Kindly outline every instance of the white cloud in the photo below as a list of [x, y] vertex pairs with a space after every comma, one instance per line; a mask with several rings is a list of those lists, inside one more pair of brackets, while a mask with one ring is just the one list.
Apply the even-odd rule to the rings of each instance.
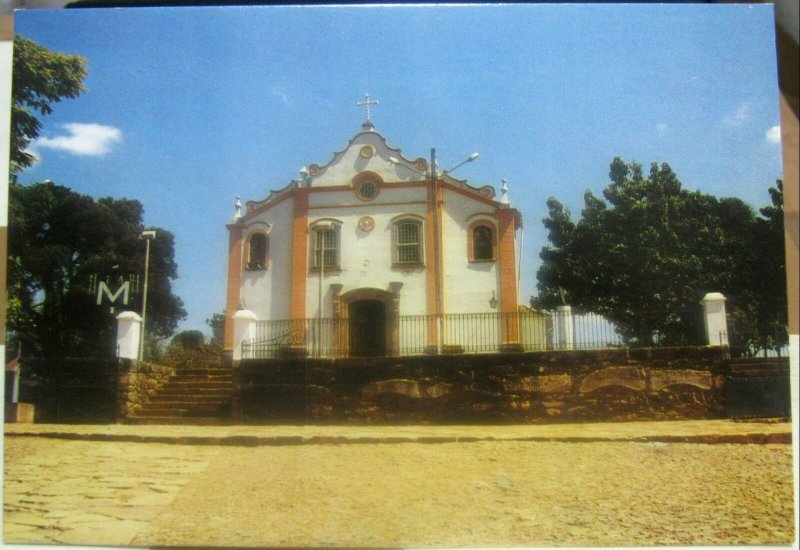
[[781, 128], [778, 124], [768, 129], [765, 134], [765, 137], [768, 142], [774, 144], [781, 144]]
[[275, 97], [281, 100], [284, 105], [289, 105], [289, 97], [287, 93], [282, 89], [276, 85], [270, 88], [270, 93]]
[[659, 123], [657, 124], [656, 125], [656, 129], [659, 135], [662, 135], [666, 133], [669, 128], [668, 124], [664, 123]]
[[726, 116], [724, 119], [725, 123], [731, 126], [740, 126], [750, 119], [750, 103], [744, 102], [738, 106], [735, 112], [731, 115]]
[[42, 148], [64, 151], [79, 156], [103, 156], [109, 153], [113, 145], [121, 141], [123, 133], [117, 128], [105, 125], [92, 123], [68, 123], [62, 125], [67, 135], [52, 137], [41, 137], [32, 144], [34, 150]]

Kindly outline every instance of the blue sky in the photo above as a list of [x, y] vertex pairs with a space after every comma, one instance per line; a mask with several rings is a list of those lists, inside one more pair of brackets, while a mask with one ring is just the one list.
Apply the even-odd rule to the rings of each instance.
[[608, 182], [608, 166], [615, 155], [642, 163], [669, 162], [687, 189], [742, 198], [756, 208], [770, 203], [767, 190], [781, 175], [777, 76], [772, 5], [511, 5], [507, 6], [186, 8], [19, 11], [15, 18], [15, 31], [52, 49], [82, 55], [88, 59], [87, 94], [62, 102], [44, 119], [43, 138], [33, 147], [41, 161], [20, 175], [22, 184], [48, 179], [87, 195], [136, 198], [145, 205], [145, 225], [163, 227], [175, 233], [179, 277], [174, 286], [190, 314], [180, 328], [207, 330], [204, 320], [224, 308], [227, 240], [225, 225], [233, 215], [235, 196], [258, 200], [297, 177], [300, 166], [325, 163], [359, 131], [365, 115], [355, 104], [367, 92], [381, 103], [371, 111], [376, 130], [409, 158], [426, 157], [434, 146], [443, 167], [452, 167], [474, 151], [482, 156], [454, 173], [475, 185], [498, 185], [506, 178], [512, 203], [521, 211], [525, 222], [521, 299], [534, 295], [540, 248], [547, 242], [543, 224], [548, 196], [558, 197], [578, 218], [586, 189], [599, 195]]

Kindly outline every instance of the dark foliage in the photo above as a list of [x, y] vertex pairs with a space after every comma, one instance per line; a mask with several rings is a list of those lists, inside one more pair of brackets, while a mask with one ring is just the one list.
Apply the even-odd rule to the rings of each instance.
[[531, 300], [536, 308], [552, 308], [564, 302], [583, 310], [599, 313], [615, 323], [628, 343], [649, 346], [656, 330], [662, 344], [680, 345], [703, 343], [703, 327], [699, 302], [708, 291], [726, 294], [738, 353], [752, 353], [754, 346], [781, 347], [786, 341], [786, 289], [783, 246], [782, 183], [770, 190], [773, 204], [757, 215], [750, 206], [737, 198], [721, 198], [685, 190], [668, 164], [652, 164], [646, 177], [640, 165], [615, 158], [610, 167], [610, 182], [600, 199], [587, 191], [580, 220], [573, 222], [569, 212], [555, 197], [548, 200], [549, 215], [544, 221], [550, 244], [541, 250], [542, 265], [537, 275], [539, 295]]
[[[123, 308], [140, 312], [145, 260], [145, 243], [141, 240], [143, 207], [137, 200], [102, 198], [96, 201], [62, 186], [47, 182], [29, 185], [11, 184], [9, 188], [9, 218], [8, 321], [13, 347], [20, 342], [27, 355], [60, 356], [104, 355], [115, 351], [115, 315]], [[174, 237], [168, 230], [156, 229], [157, 238], [151, 243], [147, 322], [148, 337], [162, 340], [173, 333], [179, 320], [185, 317], [182, 301], [172, 294], [171, 281], [177, 277], [177, 267], [174, 261]], [[129, 303], [112, 313], [108, 303], [97, 305], [97, 282], [106, 280], [111, 288], [132, 277], [139, 280], [139, 291], [131, 294]]]

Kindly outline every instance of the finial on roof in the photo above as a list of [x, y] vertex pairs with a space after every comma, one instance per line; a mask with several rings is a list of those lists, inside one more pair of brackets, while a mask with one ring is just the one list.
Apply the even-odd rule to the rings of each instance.
[[369, 94], [365, 92], [365, 99], [362, 101], [357, 101], [357, 107], [366, 107], [366, 119], [362, 126], [365, 131], [374, 131], [374, 126], [371, 121], [370, 116], [370, 107], [373, 105], [378, 105], [380, 101], [376, 100], [371, 100]]
[[500, 203], [504, 205], [509, 205], [510, 203], [508, 196], [508, 191], [507, 180], [503, 179], [501, 181], [502, 185], [501, 186], [501, 191], [502, 197], [501, 195]]
[[237, 194], [235, 204], [235, 214], [233, 220], [236, 221], [242, 217], [242, 206], [240, 198]]

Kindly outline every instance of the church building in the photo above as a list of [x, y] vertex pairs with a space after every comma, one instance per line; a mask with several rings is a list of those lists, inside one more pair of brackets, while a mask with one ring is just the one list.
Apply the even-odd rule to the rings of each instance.
[[481, 351], [496, 351], [519, 345], [517, 235], [522, 223], [520, 213], [510, 205], [504, 183], [499, 199], [492, 185], [474, 186], [437, 169], [434, 149], [429, 157], [406, 157], [375, 130], [369, 116], [370, 96], [366, 96], [367, 116], [361, 130], [325, 164], [310, 164], [301, 170], [301, 178], [259, 200], [248, 200], [243, 207], [237, 198], [237, 212], [228, 227], [229, 239], [225, 350], [234, 351], [234, 315], [245, 310], [259, 328], [245, 343], [251, 356], [267, 356], [282, 346], [302, 349], [310, 356], [365, 356], [447, 352], [481, 344]]

